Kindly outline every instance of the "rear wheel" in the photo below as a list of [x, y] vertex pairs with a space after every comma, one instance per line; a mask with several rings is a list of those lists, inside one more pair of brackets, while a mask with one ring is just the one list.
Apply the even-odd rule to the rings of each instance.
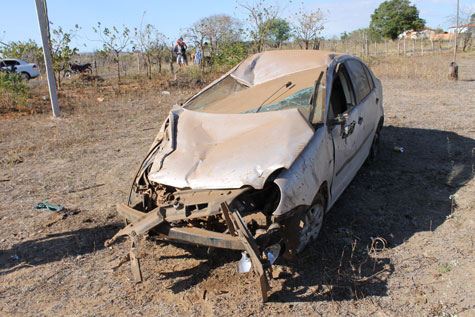
[[31, 76], [26, 72], [22, 72], [20, 75], [22, 79], [27, 81], [30, 80]]
[[65, 70], [64, 73], [64, 77], [68, 79], [71, 78], [72, 74], [70, 70]]
[[375, 134], [373, 140], [369, 155], [369, 160], [373, 162], [376, 160], [379, 153], [380, 134], [380, 129], [378, 129]]
[[86, 73], [90, 75], [91, 73], [92, 75], [92, 69], [91, 68], [87, 68], [83, 71]]
[[367, 158], [366, 163], [372, 163], [376, 161], [380, 151], [380, 139], [381, 131], [383, 124], [382, 117], [381, 119], [376, 130], [370, 150], [370, 151]]

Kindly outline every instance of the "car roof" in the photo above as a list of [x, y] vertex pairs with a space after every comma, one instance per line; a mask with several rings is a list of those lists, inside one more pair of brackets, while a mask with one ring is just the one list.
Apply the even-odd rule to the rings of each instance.
[[0, 61], [17, 61], [21, 63], [27, 63], [23, 61], [23, 60], [11, 58], [3, 58], [5, 59], [0, 59]]
[[321, 68], [329, 65], [332, 60], [343, 55], [335, 52], [316, 50], [280, 50], [278, 51], [268, 51], [256, 54], [249, 57], [239, 64], [235, 69], [230, 72], [230, 75], [240, 82], [250, 87], [306, 70]]

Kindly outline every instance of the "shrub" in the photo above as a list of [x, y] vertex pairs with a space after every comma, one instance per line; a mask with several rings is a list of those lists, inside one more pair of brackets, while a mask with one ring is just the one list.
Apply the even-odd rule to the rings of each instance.
[[212, 63], [216, 65], [222, 66], [226, 66], [230, 67], [234, 66], [240, 62], [248, 56], [247, 48], [244, 42], [233, 42], [231, 43], [224, 43], [220, 48], [219, 53], [212, 57]]
[[28, 87], [24, 82], [20, 74], [4, 72], [2, 71], [0, 74], [0, 112], [6, 112], [10, 110], [19, 110], [19, 108], [24, 107], [26, 103], [28, 92]]

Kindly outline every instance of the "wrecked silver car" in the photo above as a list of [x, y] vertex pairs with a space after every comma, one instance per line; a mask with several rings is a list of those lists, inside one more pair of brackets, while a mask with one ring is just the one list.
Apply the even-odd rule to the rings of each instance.
[[269, 272], [276, 257], [282, 255], [290, 257], [302, 251], [309, 242], [318, 236], [324, 216], [351, 181], [365, 160], [376, 156], [383, 119], [381, 83], [361, 60], [355, 57], [331, 52], [286, 50], [265, 52], [251, 56], [180, 106], [174, 106], [144, 160], [133, 183], [128, 203], [117, 205], [118, 213], [126, 219], [127, 226], [105, 244], [109, 245], [121, 236], [129, 236], [132, 244], [128, 259], [136, 282], [142, 279], [136, 249], [140, 236], [146, 234], [166, 239], [212, 247], [239, 250], [244, 253], [239, 268], [245, 272], [251, 265], [259, 277], [259, 283], [264, 301], [267, 297]]

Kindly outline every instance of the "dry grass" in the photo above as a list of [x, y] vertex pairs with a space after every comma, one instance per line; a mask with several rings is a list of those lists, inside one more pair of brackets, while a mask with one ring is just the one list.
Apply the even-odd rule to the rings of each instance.
[[[371, 56], [364, 59], [378, 78], [397, 79], [426, 80], [439, 83], [447, 81], [449, 64], [453, 61], [453, 55], [450, 53], [439, 54], [441, 53], [432, 53], [434, 54], [422, 56], [418, 55], [405, 57], [403, 56], [383, 56], [377, 57]], [[475, 75], [472, 69], [460, 67], [459, 72], [459, 80], [475, 80]], [[464, 64], [467, 60], [475, 58], [475, 51], [468, 53], [460, 53], [458, 56], [458, 64]]]

